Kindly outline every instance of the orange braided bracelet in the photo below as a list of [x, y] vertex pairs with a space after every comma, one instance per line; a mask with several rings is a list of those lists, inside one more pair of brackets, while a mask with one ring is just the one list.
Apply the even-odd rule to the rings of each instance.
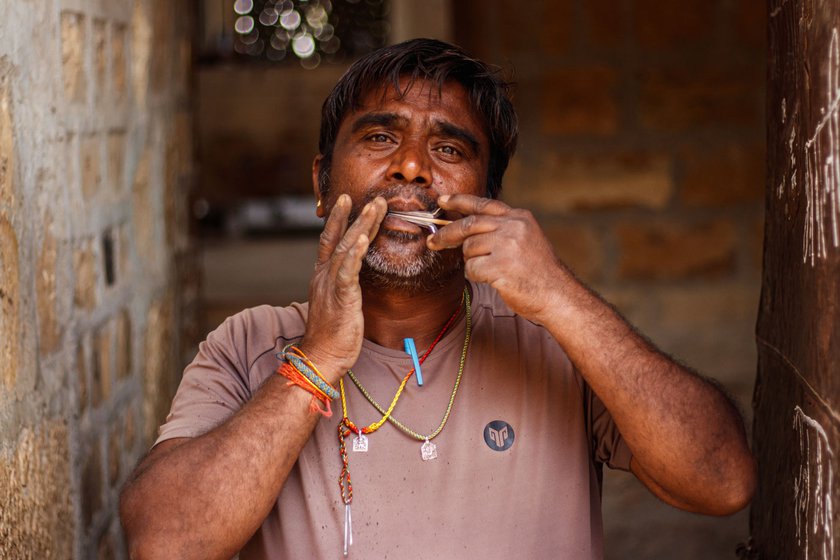
[[[313, 395], [310, 405], [310, 411], [319, 413], [323, 416], [328, 418], [332, 416], [331, 403], [330, 398], [296, 368], [292, 364], [286, 361], [277, 369], [277, 373], [289, 379], [287, 386], [295, 385], [305, 390]], [[324, 408], [319, 407], [316, 403], [320, 401], [324, 404]]]

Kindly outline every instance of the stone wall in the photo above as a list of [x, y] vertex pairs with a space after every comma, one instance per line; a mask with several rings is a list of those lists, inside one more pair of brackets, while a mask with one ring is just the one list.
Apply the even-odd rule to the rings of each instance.
[[[516, 102], [522, 121], [522, 142], [506, 180], [503, 197], [512, 204], [531, 208], [546, 228], [559, 255], [662, 348], [708, 375], [721, 380], [748, 413], [756, 366], [754, 331], [760, 284], [765, 165], [764, 108], [766, 4], [758, 0], [693, 0], [671, 3], [648, 0], [568, 0], [533, 2], [459, 0], [455, 3], [455, 40], [481, 57], [515, 69]], [[631, 477], [607, 475], [604, 498], [608, 558], [735, 558], [735, 546], [749, 536], [745, 513], [724, 521], [682, 514], [655, 501]]]
[[0, 2], [0, 435], [0, 558], [124, 558], [116, 507], [119, 487], [149, 444], [160, 419], [166, 411], [190, 340], [196, 285], [185, 208], [193, 171], [189, 87], [191, 13], [184, 4], [155, 0], [62, 0], [55, 2]]

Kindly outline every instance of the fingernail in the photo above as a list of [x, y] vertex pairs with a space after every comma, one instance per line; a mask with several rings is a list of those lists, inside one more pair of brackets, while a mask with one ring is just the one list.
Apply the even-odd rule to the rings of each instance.
[[451, 195], [443, 195], [438, 198], [438, 204], [442, 203], [446, 203], [449, 200], [450, 196]]

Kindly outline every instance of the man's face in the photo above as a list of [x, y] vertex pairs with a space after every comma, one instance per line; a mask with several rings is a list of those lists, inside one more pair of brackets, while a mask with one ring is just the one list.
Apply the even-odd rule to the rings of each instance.
[[[386, 199], [390, 211], [431, 210], [437, 207], [436, 200], [442, 194], [466, 193], [481, 196], [486, 192], [488, 161], [488, 141], [480, 120], [473, 112], [466, 91], [457, 83], [447, 83], [439, 90], [434, 83], [418, 80], [401, 99], [391, 87], [374, 90], [363, 98], [360, 109], [347, 115], [339, 128], [332, 157], [327, 198], [323, 201], [324, 213], [328, 213], [338, 196], [346, 192], [353, 201], [353, 220], [367, 202], [379, 195]], [[440, 285], [461, 269], [462, 262], [459, 251], [434, 252], [427, 249], [425, 243], [428, 230], [393, 217], [386, 217], [366, 257], [362, 272], [362, 279], [412, 289]], [[318, 197], [317, 176], [321, 159], [318, 155], [313, 170], [313, 183]]]

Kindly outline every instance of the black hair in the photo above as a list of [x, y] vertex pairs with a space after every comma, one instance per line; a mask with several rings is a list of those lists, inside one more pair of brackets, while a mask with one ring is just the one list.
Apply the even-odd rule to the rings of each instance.
[[[518, 133], [518, 119], [510, 99], [512, 84], [502, 79], [500, 69], [471, 57], [460, 47], [435, 39], [415, 39], [376, 50], [356, 61], [340, 79], [323, 104], [319, 143], [319, 151], [322, 156], [318, 180], [320, 193], [325, 196], [328, 189], [332, 155], [339, 127], [347, 114], [359, 108], [364, 96], [385, 84], [390, 84], [399, 95], [404, 95], [417, 80], [429, 80], [441, 88], [447, 82], [456, 82], [466, 89], [473, 108], [483, 122], [489, 142], [489, 156], [487, 196], [495, 199], [500, 193], [503, 175], [516, 148]], [[400, 80], [403, 76], [410, 79], [404, 89], [400, 89]]]

